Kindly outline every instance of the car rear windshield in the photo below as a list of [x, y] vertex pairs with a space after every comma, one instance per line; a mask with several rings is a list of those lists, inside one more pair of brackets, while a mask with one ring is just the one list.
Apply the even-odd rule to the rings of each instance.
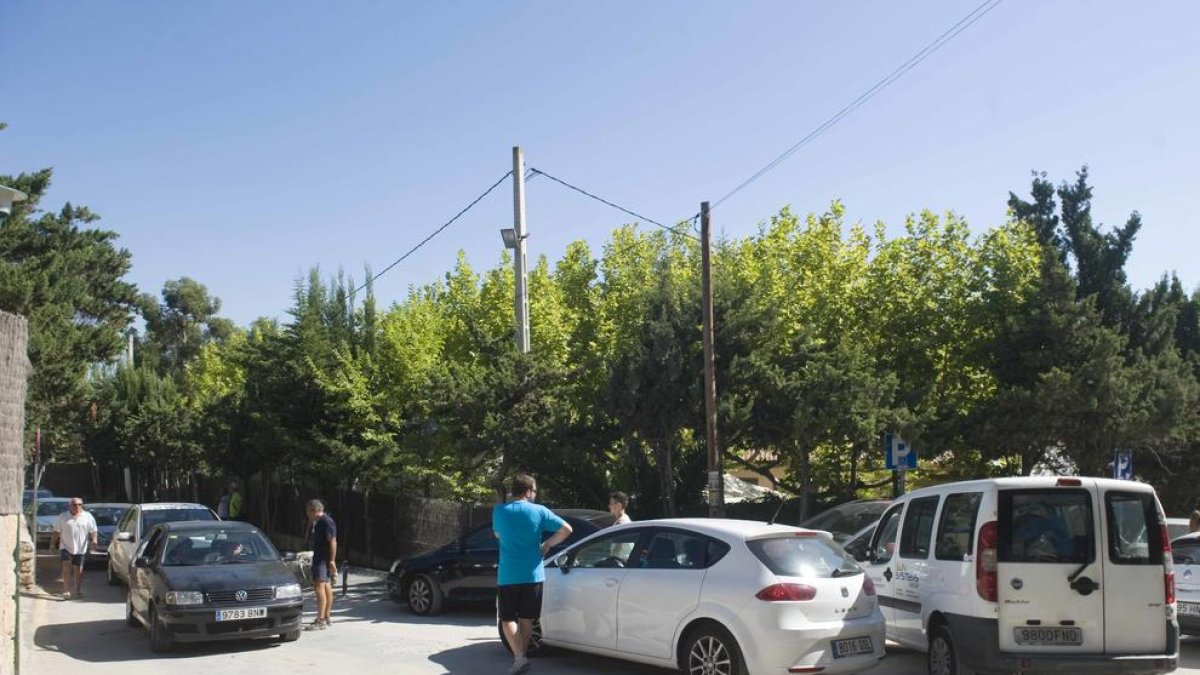
[[1106, 512], [1109, 534], [1109, 557], [1113, 563], [1123, 565], [1163, 565], [1163, 547], [1162, 536], [1159, 526], [1158, 508], [1152, 492], [1124, 492], [1110, 491], [1105, 496]]
[[1095, 538], [1091, 493], [1085, 490], [1056, 488], [1043, 490], [1001, 490], [998, 530], [1000, 542], [998, 554], [1000, 562], [1019, 563], [1039, 562], [1080, 564], [1094, 560]]
[[783, 536], [748, 541], [747, 545], [753, 554], [773, 573], [780, 576], [811, 578], [831, 578], [857, 574], [862, 571], [856, 562], [838, 546], [816, 536]]
[[178, 509], [166, 509], [144, 510], [142, 514], [142, 530], [145, 532], [161, 523], [197, 520], [208, 521], [216, 520], [209, 509], [195, 508], [180, 508]]
[[123, 507], [99, 507], [87, 510], [93, 517], [96, 522], [97, 526], [115, 526], [127, 509]]
[[42, 502], [38, 504], [37, 515], [42, 516], [49, 516], [58, 515], [67, 512], [69, 502], [65, 501], [56, 501], [52, 502]]
[[1172, 547], [1173, 559], [1176, 564], [1185, 565], [1193, 565], [1200, 564], [1200, 539], [1192, 539], [1172, 541]]

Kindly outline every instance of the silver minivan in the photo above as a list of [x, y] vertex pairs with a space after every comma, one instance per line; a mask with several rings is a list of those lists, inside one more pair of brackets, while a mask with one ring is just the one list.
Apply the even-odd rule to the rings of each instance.
[[1022, 477], [958, 482], [918, 490], [900, 497], [882, 516], [863, 555], [864, 568], [874, 581], [887, 624], [887, 637], [905, 646], [927, 652], [930, 674], [952, 675], [969, 670], [982, 673], [1167, 673], [1177, 668], [1179, 641], [1172, 557], [1163, 512], [1152, 487], [1138, 482], [1082, 477]]

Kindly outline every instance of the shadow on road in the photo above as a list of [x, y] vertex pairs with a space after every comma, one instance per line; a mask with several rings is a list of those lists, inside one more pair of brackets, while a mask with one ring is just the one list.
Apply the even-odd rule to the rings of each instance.
[[1193, 637], [1185, 637], [1181, 641], [1179, 668], [1200, 669], [1200, 635]]
[[34, 635], [34, 644], [43, 650], [59, 652], [76, 660], [93, 663], [129, 661], [169, 658], [184, 658], [209, 655], [215, 653], [233, 653], [274, 648], [278, 643], [267, 639], [187, 644], [176, 645], [172, 651], [166, 654], [151, 653], [146, 633], [143, 629], [127, 627], [123, 619], [109, 619], [42, 626], [37, 628]]
[[353, 584], [349, 588], [349, 592], [344, 596], [339, 593], [334, 598], [333, 623], [358, 622], [424, 625], [444, 625], [464, 627], [488, 626], [495, 622], [495, 610], [489, 607], [450, 607], [441, 615], [430, 617], [419, 616], [409, 611], [405, 605], [393, 601], [387, 593], [383, 582]]
[[[530, 672], [561, 673], [574, 673], [592, 675], [660, 675], [668, 671], [655, 667], [555, 648], [531, 660], [533, 667]], [[506, 673], [512, 658], [497, 639], [446, 650], [430, 656], [429, 660], [445, 668], [446, 675], [478, 675], [494, 672], [499, 674]]]

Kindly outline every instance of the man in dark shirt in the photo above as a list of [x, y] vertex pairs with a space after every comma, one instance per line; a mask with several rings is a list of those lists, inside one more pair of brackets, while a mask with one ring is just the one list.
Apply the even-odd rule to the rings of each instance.
[[332, 581], [336, 578], [337, 527], [332, 518], [325, 513], [323, 502], [314, 498], [307, 503], [306, 508], [309, 525], [309, 542], [313, 551], [312, 566], [312, 579], [317, 602], [317, 617], [306, 630], [322, 630], [330, 626], [330, 617], [333, 601]]

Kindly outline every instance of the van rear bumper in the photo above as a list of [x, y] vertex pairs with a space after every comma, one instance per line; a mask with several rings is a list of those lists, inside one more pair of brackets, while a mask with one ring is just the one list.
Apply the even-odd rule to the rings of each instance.
[[1179, 653], [1179, 626], [1173, 621], [1167, 623], [1167, 644], [1171, 646], [1170, 653], [1159, 654], [1115, 655], [1102, 654], [1060, 655], [1040, 653], [1026, 653], [1002, 652], [998, 645], [999, 634], [997, 620], [946, 614], [962, 664], [980, 673], [1002, 673], [1018, 671], [1024, 674], [1047, 673], [1078, 673], [1085, 672], [1089, 675], [1132, 675], [1168, 673], [1177, 670]]

